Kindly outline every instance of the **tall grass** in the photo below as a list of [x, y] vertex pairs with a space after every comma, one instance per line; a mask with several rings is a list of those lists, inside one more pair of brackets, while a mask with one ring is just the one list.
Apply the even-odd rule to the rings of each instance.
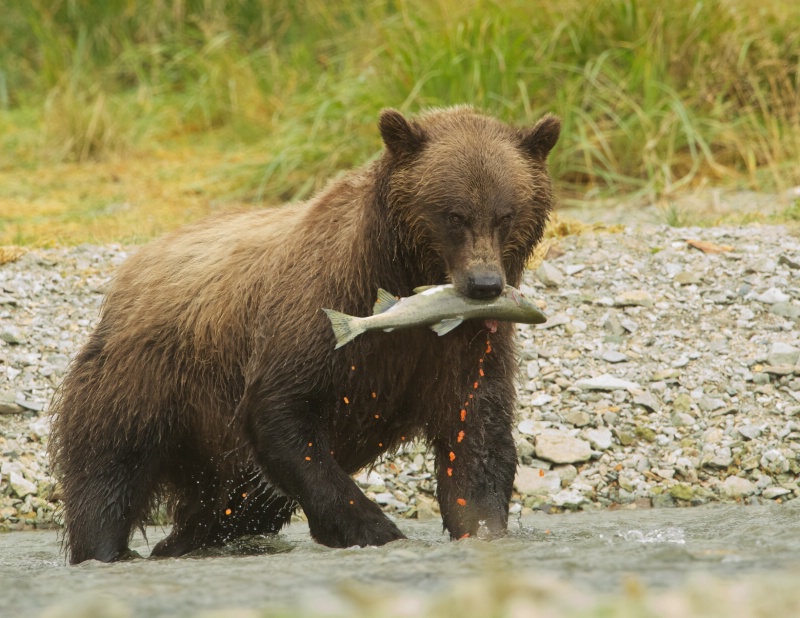
[[208, 192], [270, 203], [305, 197], [333, 173], [367, 158], [379, 148], [374, 125], [379, 108], [390, 105], [412, 113], [426, 107], [468, 102], [515, 123], [532, 123], [542, 112], [557, 112], [563, 119], [563, 137], [550, 162], [560, 187], [575, 194], [639, 193], [655, 199], [707, 182], [774, 191], [800, 183], [800, 4], [791, 0], [598, 0], [225, 0], [6, 0], [0, 25], [0, 115], [25, 125], [35, 109], [37, 143], [20, 139], [0, 153], [0, 160], [86, 161], [190, 141], [215, 142], [222, 151], [243, 154], [221, 162], [197, 185]]

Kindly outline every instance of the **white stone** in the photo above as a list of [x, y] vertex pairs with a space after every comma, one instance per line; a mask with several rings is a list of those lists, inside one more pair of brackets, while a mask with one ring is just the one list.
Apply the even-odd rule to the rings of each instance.
[[548, 261], [544, 261], [536, 270], [535, 273], [536, 277], [544, 284], [549, 287], [557, 287], [562, 284], [564, 280], [564, 276], [559, 269]]
[[783, 487], [773, 486], [765, 488], [762, 492], [762, 497], [769, 499], [773, 499], [792, 493], [789, 489]]
[[593, 378], [577, 380], [574, 384], [574, 386], [583, 390], [600, 390], [604, 391], [625, 390], [632, 391], [636, 389], [641, 389], [639, 384], [615, 377], [608, 374], [603, 375]]
[[574, 490], [562, 490], [553, 497], [553, 503], [557, 506], [577, 507], [578, 506], [587, 500], [585, 496], [579, 492]]
[[537, 458], [556, 463], [572, 463], [586, 461], [591, 458], [591, 445], [587, 441], [556, 431], [549, 430], [537, 436], [535, 446]]
[[726, 478], [721, 485], [722, 492], [727, 496], [733, 498], [741, 498], [754, 494], [757, 488], [756, 485], [747, 479], [736, 476], [731, 476]]
[[761, 294], [755, 296], [755, 299], [760, 302], [767, 304], [775, 304], [781, 302], [787, 302], [791, 300], [791, 296], [790, 296], [779, 289], [774, 287], [769, 289]]
[[20, 498], [24, 498], [28, 495], [36, 495], [38, 492], [36, 485], [26, 479], [21, 475], [16, 472], [11, 472], [9, 475], [9, 485], [13, 493], [17, 495]]
[[559, 491], [561, 487], [561, 479], [558, 473], [552, 470], [546, 471], [539, 468], [534, 468], [526, 466], [519, 466], [514, 484], [515, 489], [521, 494], [527, 495], [544, 494], [551, 494]]
[[611, 430], [605, 427], [598, 428], [585, 429], [581, 434], [582, 438], [589, 441], [593, 448], [600, 451], [610, 449], [613, 443]]
[[800, 357], [800, 349], [782, 342], [774, 342], [771, 347], [767, 360], [769, 364], [774, 366], [779, 365], [796, 365]]

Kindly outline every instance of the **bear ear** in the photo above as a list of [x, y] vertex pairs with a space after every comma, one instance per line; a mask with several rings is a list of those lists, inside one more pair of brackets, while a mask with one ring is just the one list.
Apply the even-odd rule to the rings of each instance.
[[379, 129], [383, 140], [388, 150], [397, 155], [412, 154], [419, 151], [426, 141], [425, 135], [421, 128], [414, 121], [410, 122], [398, 111], [391, 109], [386, 109], [381, 112], [379, 123]]
[[558, 140], [560, 133], [561, 123], [559, 118], [548, 114], [538, 121], [534, 127], [522, 131], [521, 140], [521, 145], [524, 151], [535, 158], [546, 159], [549, 153], [555, 145]]

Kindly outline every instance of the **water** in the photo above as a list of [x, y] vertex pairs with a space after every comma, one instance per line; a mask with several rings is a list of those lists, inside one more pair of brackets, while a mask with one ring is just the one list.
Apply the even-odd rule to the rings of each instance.
[[[119, 600], [121, 616], [186, 616], [217, 608], [255, 608], [311, 615], [350, 615], [379, 598], [413, 599], [408, 616], [466, 582], [503, 581], [522, 576], [568, 586], [566, 594], [596, 595], [625, 591], [633, 577], [643, 589], [656, 591], [682, 587], [693, 574], [707, 573], [719, 578], [743, 580], [794, 571], [800, 566], [800, 504], [758, 506], [716, 505], [687, 509], [625, 510], [552, 515], [538, 514], [510, 522], [510, 537], [488, 543], [477, 539], [451, 542], [441, 532], [441, 522], [398, 522], [410, 539], [379, 548], [329, 549], [312, 543], [306, 527], [296, 523], [274, 538], [253, 538], [222, 550], [182, 559], [140, 560], [108, 565], [93, 562], [71, 567], [65, 565], [56, 531], [0, 534], [0, 616], [37, 616], [50, 606], [74, 607], [75, 602], [103, 595]], [[132, 545], [146, 556], [148, 546], [139, 534]], [[161, 529], [147, 531], [151, 546], [165, 534]]]

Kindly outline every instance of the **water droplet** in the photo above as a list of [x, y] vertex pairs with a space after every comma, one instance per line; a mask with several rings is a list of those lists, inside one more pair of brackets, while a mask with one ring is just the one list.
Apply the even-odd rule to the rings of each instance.
[[487, 526], [485, 520], [479, 520], [479, 526], [477, 532], [476, 537], [481, 540], [487, 540], [491, 538], [491, 532]]

